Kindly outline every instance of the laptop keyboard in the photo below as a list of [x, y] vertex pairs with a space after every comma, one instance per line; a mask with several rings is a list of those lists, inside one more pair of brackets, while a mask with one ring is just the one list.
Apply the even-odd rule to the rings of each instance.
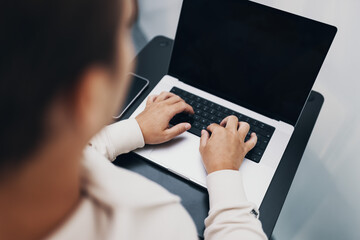
[[247, 122], [250, 126], [250, 130], [245, 139], [246, 142], [250, 138], [250, 134], [253, 132], [257, 133], [258, 140], [256, 145], [245, 157], [257, 163], [259, 163], [266, 148], [272, 136], [275, 129], [274, 127], [268, 125], [244, 115], [207, 100], [198, 96], [176, 87], [174, 87], [169, 91], [181, 97], [187, 103], [193, 107], [195, 114], [180, 113], [175, 116], [170, 122], [171, 125], [175, 125], [182, 122], [189, 122], [192, 126], [189, 132], [197, 136], [201, 136], [201, 130], [206, 129], [208, 125], [215, 123], [219, 124], [226, 116], [234, 115], [238, 117], [239, 121]]

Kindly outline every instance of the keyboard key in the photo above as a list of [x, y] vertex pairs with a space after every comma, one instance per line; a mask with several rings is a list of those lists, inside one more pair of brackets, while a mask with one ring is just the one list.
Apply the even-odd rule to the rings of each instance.
[[206, 118], [210, 117], [208, 113], [206, 112], [202, 112], [202, 115], [201, 113], [202, 117]]
[[201, 104], [206, 105], [208, 104], [208, 101], [204, 99], [202, 99], [201, 102]]
[[220, 124], [222, 120], [221, 118], [216, 118], [216, 119], [215, 123]]
[[179, 95], [180, 89], [179, 89], [175, 87], [173, 88], [169, 91], [175, 94]]
[[259, 163], [261, 159], [261, 157], [259, 156], [253, 155], [249, 155], [251, 156], [247, 156], [247, 158], [257, 163]]
[[192, 127], [192, 129], [191, 127], [189, 131], [188, 129], [189, 132], [197, 136], [201, 136], [201, 133], [202, 129], [200, 128], [196, 128]]
[[260, 149], [265, 150], [267, 146], [267, 144], [259, 142], [259, 144], [257, 144], [257, 147]]
[[194, 122], [196, 123], [193, 123], [192, 127], [199, 129], [200, 129], [201, 126], [199, 122]]
[[254, 155], [261, 156], [263, 155], [263, 150], [256, 148], [252, 149], [249, 153], [250, 155]]
[[263, 138], [260, 136], [258, 136], [258, 140], [260, 144], [262, 144], [267, 145], [269, 141], [268, 139], [264, 138]]
[[258, 134], [263, 135], [261, 136], [265, 136], [269, 133], [263, 129], [259, 128], [257, 128], [253, 130]]
[[272, 127], [264, 124], [264, 123], [260, 123], [259, 122], [258, 127], [265, 130], [266, 131], [273, 133], [273, 131], [276, 130]]

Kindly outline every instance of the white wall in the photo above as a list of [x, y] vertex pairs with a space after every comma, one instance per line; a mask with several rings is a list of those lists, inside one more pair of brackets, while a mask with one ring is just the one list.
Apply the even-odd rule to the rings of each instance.
[[140, 20], [139, 18], [140, 25], [142, 29], [146, 36], [150, 39], [158, 35], [163, 35], [171, 38], [175, 38], [176, 29], [181, 8], [182, 0], [138, 0], [139, 4]]
[[[360, 61], [360, 0], [256, 0], [261, 3], [328, 23], [337, 26], [339, 30], [337, 36], [321, 71], [314, 88], [325, 96], [325, 102], [303, 158], [274, 232], [276, 240], [299, 239], [360, 239], [360, 202], [360, 176], [359, 172], [360, 168]], [[145, 33], [149, 39], [160, 34], [174, 38], [181, 4], [181, 0], [140, 0], [140, 23]]]

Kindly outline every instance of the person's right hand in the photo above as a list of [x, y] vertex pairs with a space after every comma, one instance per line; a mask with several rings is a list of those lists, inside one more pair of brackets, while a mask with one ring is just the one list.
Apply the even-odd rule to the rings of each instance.
[[246, 142], [244, 142], [247, 134], [250, 128], [249, 124], [245, 122], [238, 122], [238, 118], [235, 116], [229, 116], [223, 120], [220, 124], [212, 124], [207, 127], [207, 130], [211, 132], [211, 137], [206, 130], [201, 131], [200, 147], [200, 151], [207, 173], [209, 174], [216, 171], [228, 169], [233, 170], [239, 170], [245, 156], [256, 144], [257, 140], [256, 134], [252, 132], [250, 139]]
[[155, 96], [150, 96], [147, 101], [145, 109], [135, 118], [139, 125], [141, 130], [146, 144], [158, 144], [166, 142], [183, 133], [191, 128], [191, 124], [184, 122], [185, 123], [180, 123], [175, 126], [169, 127], [169, 123], [172, 118], [177, 114], [183, 112], [194, 114], [193, 108], [182, 99], [178, 96], [172, 93], [168, 92], [163, 92], [159, 95]]

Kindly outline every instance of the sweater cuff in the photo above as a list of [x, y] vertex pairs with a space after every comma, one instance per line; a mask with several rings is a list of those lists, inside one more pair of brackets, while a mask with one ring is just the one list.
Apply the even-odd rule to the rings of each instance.
[[136, 149], [144, 146], [145, 144], [142, 132], [138, 123], [135, 119], [128, 119], [121, 121], [117, 122], [106, 127], [106, 133], [110, 142], [114, 158], [119, 155], [125, 153], [129, 152]]
[[217, 171], [212, 173], [207, 176], [207, 188], [209, 193], [210, 209], [212, 209], [217, 206], [221, 205], [221, 207], [232, 207], [242, 202], [246, 202], [248, 201], [246, 197], [243, 185], [242, 175], [239, 171], [231, 170], [223, 170]]

